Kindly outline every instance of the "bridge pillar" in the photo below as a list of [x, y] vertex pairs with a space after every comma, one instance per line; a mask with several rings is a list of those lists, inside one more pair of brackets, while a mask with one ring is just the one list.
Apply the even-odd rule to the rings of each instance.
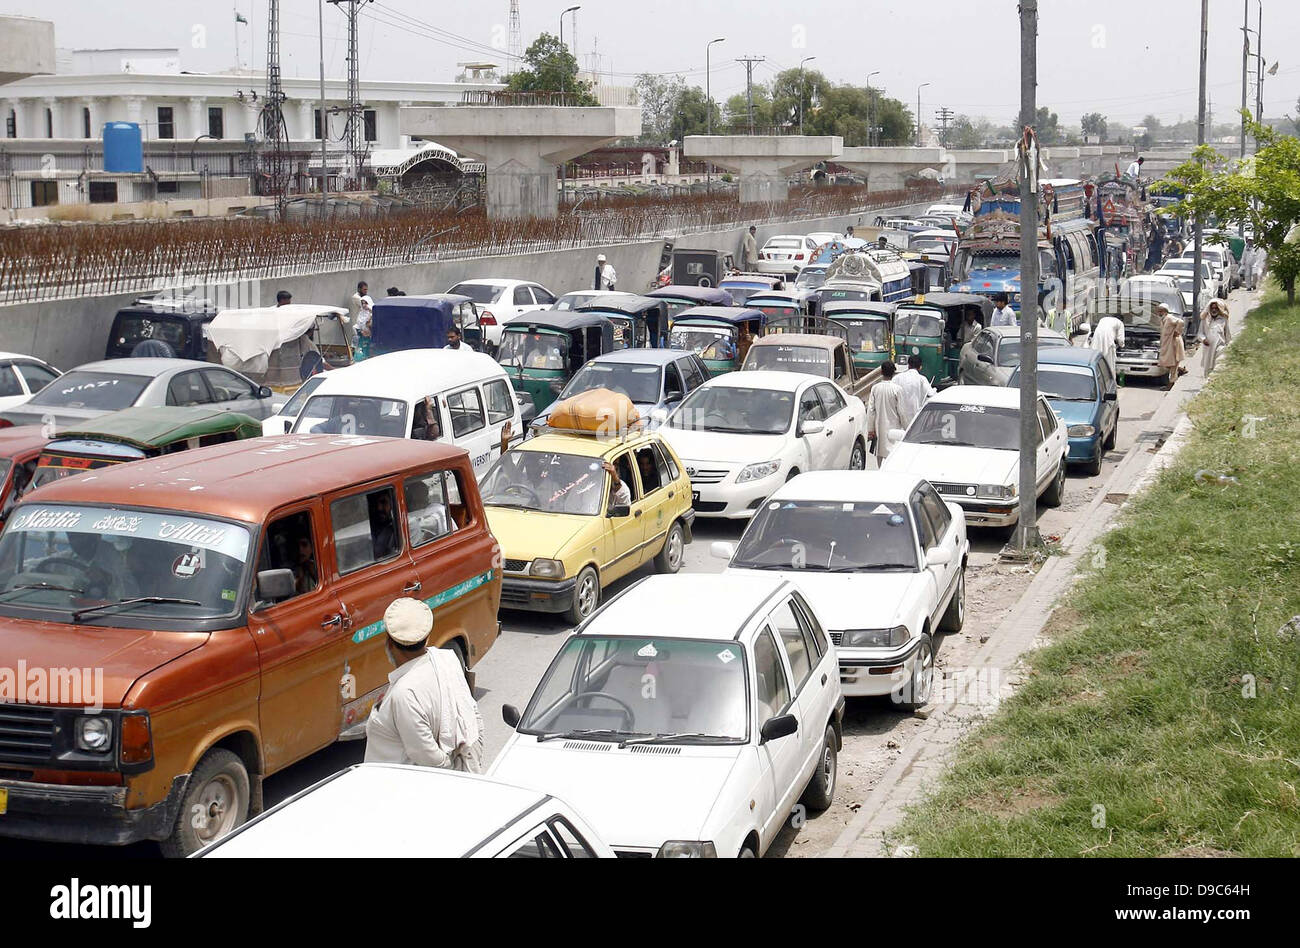
[[686, 136], [684, 144], [684, 154], [692, 159], [709, 162], [739, 176], [739, 203], [767, 203], [787, 200], [789, 195], [788, 176], [793, 172], [836, 157], [843, 149], [843, 139], [838, 136], [744, 136]]

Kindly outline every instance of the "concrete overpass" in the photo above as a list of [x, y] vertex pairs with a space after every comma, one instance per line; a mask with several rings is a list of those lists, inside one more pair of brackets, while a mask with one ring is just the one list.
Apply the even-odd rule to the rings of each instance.
[[878, 147], [846, 147], [834, 162], [866, 176], [871, 190], [894, 190], [902, 188], [908, 178], [925, 169], [934, 169], [945, 181], [969, 181], [980, 175], [995, 175], [1014, 158], [1014, 151], [995, 149], [969, 150], [950, 150], [939, 147]]
[[0, 85], [37, 75], [53, 74], [55, 70], [55, 45], [54, 26], [52, 22], [29, 18], [5, 15], [0, 17]]
[[833, 159], [843, 151], [843, 139], [837, 136], [763, 135], [735, 135], [731, 136], [687, 136], [684, 141], [684, 154], [691, 159], [707, 161], [738, 176], [740, 204], [778, 202], [788, 199], [788, 178], [791, 173], [810, 167], [820, 161]]

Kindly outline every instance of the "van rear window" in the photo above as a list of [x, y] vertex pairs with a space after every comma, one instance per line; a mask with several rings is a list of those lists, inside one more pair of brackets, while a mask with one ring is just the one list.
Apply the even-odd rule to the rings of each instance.
[[72, 408], [86, 408], [113, 411], [132, 406], [151, 380], [149, 376], [72, 371], [58, 378], [30, 400], [29, 405]]

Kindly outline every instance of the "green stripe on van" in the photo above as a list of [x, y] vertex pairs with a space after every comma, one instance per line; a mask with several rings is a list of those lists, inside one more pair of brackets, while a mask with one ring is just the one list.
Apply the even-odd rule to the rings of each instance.
[[[491, 581], [494, 575], [494, 570], [490, 569], [478, 575], [455, 585], [424, 600], [435, 613], [435, 622], [437, 608], [459, 598]], [[360, 643], [386, 632], [385, 624], [382, 619], [357, 630], [351, 639], [355, 643]]]

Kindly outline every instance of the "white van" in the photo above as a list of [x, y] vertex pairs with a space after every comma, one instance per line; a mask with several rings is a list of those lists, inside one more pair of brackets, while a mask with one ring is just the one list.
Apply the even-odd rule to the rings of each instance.
[[[501, 428], [509, 422], [511, 444], [522, 441], [525, 431], [519, 404], [504, 368], [488, 356], [468, 350], [416, 349], [376, 356], [346, 368], [331, 371], [310, 396], [288, 430], [297, 433], [321, 433], [423, 438], [451, 443], [468, 450], [476, 475], [481, 477], [500, 454]], [[430, 399], [436, 423], [432, 432], [425, 417], [424, 399]]]

